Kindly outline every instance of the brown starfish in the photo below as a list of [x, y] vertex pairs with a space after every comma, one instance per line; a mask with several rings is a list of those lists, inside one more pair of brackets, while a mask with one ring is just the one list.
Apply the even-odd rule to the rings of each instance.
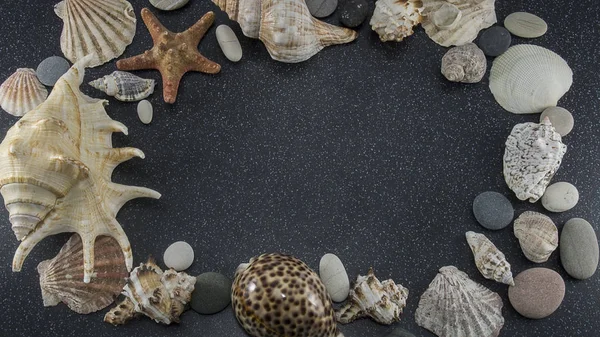
[[197, 47], [200, 41], [214, 21], [214, 12], [208, 12], [191, 27], [184, 32], [174, 33], [164, 27], [148, 8], [142, 8], [141, 15], [143, 20], [152, 37], [154, 46], [142, 54], [118, 61], [116, 66], [120, 70], [131, 70], [156, 69], [161, 73], [163, 81], [163, 93], [164, 101], [168, 103], [174, 103], [176, 99], [179, 83], [184, 74], [189, 71], [195, 71], [212, 74], [218, 73], [221, 68], [219, 64], [209, 60], [199, 53]]

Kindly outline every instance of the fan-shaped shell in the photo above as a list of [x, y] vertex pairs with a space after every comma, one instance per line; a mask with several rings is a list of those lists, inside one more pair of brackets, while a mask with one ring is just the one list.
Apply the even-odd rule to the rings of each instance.
[[104, 92], [110, 96], [114, 96], [117, 100], [128, 102], [142, 100], [154, 92], [155, 81], [152, 79], [144, 79], [128, 72], [120, 71], [113, 71], [115, 72], [90, 82], [89, 85]]
[[0, 106], [8, 113], [15, 116], [22, 116], [29, 111], [33, 109], [43, 102], [48, 97], [48, 91], [38, 79], [34, 70], [29, 68], [20, 68], [5, 80], [0, 87]]
[[375, 4], [375, 8], [370, 24], [373, 30], [378, 33], [382, 42], [391, 41], [401, 41], [405, 38], [413, 34], [413, 28], [421, 22], [422, 18], [421, 14], [423, 7], [421, 0], [409, 0], [405, 1], [387, 0], [378, 0]]
[[494, 60], [490, 73], [490, 89], [496, 100], [504, 109], [516, 114], [539, 113], [549, 107], [556, 106], [558, 101], [569, 89], [572, 83], [572, 72], [566, 61], [557, 54], [545, 48], [533, 45], [521, 44], [512, 47]]
[[477, 47], [474, 43], [470, 43], [460, 46], [451, 48], [442, 58], [441, 69], [442, 74], [449, 80], [454, 82], [475, 83], [481, 81], [486, 71], [487, 61], [483, 51]]
[[514, 286], [514, 282], [510, 264], [507, 261], [504, 254], [483, 234], [468, 231], [465, 235], [468, 243], [474, 256], [475, 263], [478, 269], [485, 278], [495, 280], [495, 281]]
[[514, 222], [514, 234], [518, 239], [522, 250], [524, 254], [530, 261], [538, 263], [546, 262], [552, 253], [558, 246], [558, 230], [553, 221], [548, 217], [540, 213], [531, 211], [526, 211], [519, 216]]
[[441, 337], [497, 337], [504, 323], [501, 309], [503, 305], [500, 295], [471, 280], [466, 274], [453, 266], [441, 267], [439, 272], [421, 297], [415, 315], [416, 323]]
[[131, 4], [124, 0], [63, 0], [55, 6], [55, 13], [62, 19], [64, 23], [60, 41], [62, 52], [73, 64], [88, 54], [93, 54], [93, 60], [89, 62], [88, 67], [94, 67], [107, 62], [121, 55], [127, 46], [132, 42], [136, 29], [136, 19]]

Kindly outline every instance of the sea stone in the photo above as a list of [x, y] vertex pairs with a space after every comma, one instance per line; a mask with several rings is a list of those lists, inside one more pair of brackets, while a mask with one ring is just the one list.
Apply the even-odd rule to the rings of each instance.
[[478, 40], [477, 46], [483, 51], [485, 55], [495, 57], [500, 55], [506, 51], [510, 47], [511, 41], [511, 37], [510, 32], [506, 29], [502, 27], [498, 26], [494, 26], [482, 32]]
[[341, 3], [340, 10], [339, 19], [342, 24], [347, 27], [353, 28], [358, 26], [364, 22], [367, 17], [369, 13], [369, 6], [366, 0], [346, 0]]
[[158, 9], [167, 11], [179, 9], [180, 8], [187, 4], [189, 0], [150, 0], [150, 2], [154, 7]]
[[153, 116], [153, 108], [151, 103], [147, 100], [143, 100], [138, 103], [137, 108], [138, 117], [142, 123], [147, 124], [151, 123]]
[[319, 270], [319, 274], [331, 298], [335, 302], [342, 302], [348, 297], [350, 284], [347, 273], [341, 260], [335, 254], [326, 254], [320, 259]]
[[525, 317], [533, 319], [539, 319], [544, 318], [550, 315], [560, 306], [565, 294], [565, 284], [561, 276], [556, 272], [550, 269], [544, 268], [531, 268], [520, 273], [514, 278], [515, 286], [510, 286], [508, 290], [509, 301], [515, 310]]
[[406, 330], [402, 328], [396, 328], [389, 334], [385, 336], [388, 337], [415, 337], [415, 335]]
[[536, 38], [541, 36], [545, 34], [547, 30], [547, 26], [546, 22], [542, 19], [532, 14], [525, 12], [516, 12], [507, 16], [504, 21], [504, 25], [506, 29], [516, 36], [526, 38]]
[[67, 60], [61, 57], [57, 56], [52, 56], [43, 60], [38, 66], [36, 70], [36, 75], [41, 83], [48, 86], [54, 86], [58, 79], [69, 70], [70, 66]]
[[222, 274], [214, 272], [207, 272], [196, 277], [196, 284], [191, 299], [191, 308], [195, 311], [201, 314], [214, 314], [219, 312], [226, 308], [231, 301], [231, 293], [232, 281]]
[[540, 122], [542, 122], [546, 116], [549, 118], [552, 125], [555, 129], [561, 136], [565, 136], [571, 132], [573, 128], [574, 124], [574, 119], [571, 113], [567, 110], [563, 108], [559, 107], [549, 107], [542, 112], [540, 116]]
[[586, 220], [579, 218], [574, 218], [567, 221], [563, 228], [560, 239], [560, 256], [562, 264], [567, 273], [571, 276], [578, 279], [586, 279], [592, 276], [595, 272], [598, 266], [599, 258], [599, 247], [597, 237], [595, 232], [591, 225]]
[[335, 10], [338, 4], [338, 0], [305, 0], [306, 4], [311, 14], [312, 15], [317, 18], [323, 18], [328, 16], [332, 14]]
[[172, 268], [177, 271], [182, 271], [190, 267], [194, 260], [194, 253], [192, 247], [187, 243], [183, 241], [179, 241], [170, 245], [165, 251], [163, 257], [164, 262], [167, 267]]
[[242, 57], [242, 49], [239, 41], [235, 33], [229, 26], [222, 24], [217, 27], [216, 32], [216, 36], [218, 43], [220, 47], [227, 59], [233, 62], [238, 62]]
[[541, 199], [542, 204], [545, 209], [552, 212], [563, 212], [571, 209], [578, 203], [579, 195], [577, 188], [573, 185], [567, 182], [557, 182], [548, 187]]
[[473, 203], [473, 212], [478, 222], [487, 229], [496, 230], [502, 229], [510, 224], [514, 216], [514, 210], [511, 203], [506, 197], [499, 193], [491, 191], [481, 193], [481, 194], [476, 197]]

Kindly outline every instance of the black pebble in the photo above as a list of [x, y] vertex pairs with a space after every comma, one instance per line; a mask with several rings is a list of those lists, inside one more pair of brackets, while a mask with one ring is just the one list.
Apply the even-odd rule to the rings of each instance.
[[494, 26], [484, 31], [483, 31], [478, 40], [478, 45], [485, 55], [494, 57], [499, 55], [503, 53], [510, 47], [511, 41], [511, 37], [510, 32], [506, 29], [502, 27], [498, 26]]
[[368, 4], [366, 0], [343, 0], [340, 6], [340, 22], [345, 26], [352, 28], [359, 26], [366, 18], [368, 14]]

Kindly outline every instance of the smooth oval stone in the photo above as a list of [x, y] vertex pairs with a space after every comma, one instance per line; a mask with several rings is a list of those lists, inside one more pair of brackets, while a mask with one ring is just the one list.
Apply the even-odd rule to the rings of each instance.
[[494, 26], [490, 28], [483, 31], [478, 40], [478, 44], [479, 48], [483, 51], [485, 55], [495, 57], [500, 55], [506, 51], [510, 47], [511, 41], [511, 37], [510, 32], [506, 29], [502, 27], [498, 26]]
[[348, 297], [350, 284], [347, 273], [341, 260], [335, 254], [326, 254], [320, 259], [319, 270], [319, 275], [327, 290], [331, 298], [335, 302], [342, 302]]
[[226, 308], [231, 301], [231, 292], [232, 282], [225, 276], [219, 273], [213, 272], [208, 272], [197, 276], [194, 290], [191, 297], [191, 308], [195, 311], [201, 314], [214, 314], [219, 312]]
[[57, 56], [52, 56], [43, 60], [38, 66], [36, 70], [36, 75], [41, 83], [48, 86], [53, 86], [61, 76], [69, 70], [70, 66], [67, 60], [61, 57]]
[[142, 123], [147, 124], [151, 123], [153, 116], [153, 108], [151, 103], [147, 100], [143, 100], [138, 103], [137, 108], [138, 117]]
[[574, 207], [578, 203], [579, 195], [577, 188], [573, 185], [567, 182], [558, 182], [548, 186], [541, 200], [542, 204], [545, 209], [552, 212], [564, 212]]
[[512, 33], [513, 35], [525, 38], [534, 38], [539, 37], [545, 34], [547, 30], [547, 25], [545, 21], [537, 16], [530, 13], [524, 12], [516, 12], [507, 16], [504, 21], [504, 27]]
[[194, 253], [192, 247], [187, 243], [183, 241], [179, 241], [170, 245], [165, 251], [163, 257], [164, 262], [167, 267], [172, 268], [177, 271], [182, 271], [190, 267], [193, 262], [194, 258]]
[[347, 27], [353, 28], [358, 26], [364, 22], [367, 17], [369, 13], [369, 6], [366, 0], [346, 0], [341, 4], [340, 9], [340, 14], [339, 19], [342, 24]]
[[592, 226], [586, 220], [579, 218], [572, 218], [564, 226], [560, 238], [560, 256], [562, 265], [568, 274], [573, 277], [579, 279], [586, 279], [592, 276], [597, 270], [599, 259], [599, 247], [596, 234]]
[[533, 319], [540, 319], [548, 316], [558, 309], [565, 295], [565, 284], [561, 276], [556, 272], [550, 269], [544, 268], [531, 268], [520, 273], [514, 279], [515, 285], [509, 287], [508, 292], [509, 301], [515, 310], [525, 317]]
[[317, 18], [323, 18], [328, 16], [332, 14], [335, 10], [338, 4], [338, 0], [305, 0], [306, 4], [311, 14], [312, 15]]
[[167, 11], [179, 9], [180, 8], [187, 4], [189, 0], [150, 0], [150, 2], [154, 7], [158, 9]]
[[216, 37], [219, 45], [227, 59], [233, 62], [238, 62], [242, 57], [242, 49], [239, 41], [235, 33], [229, 26], [222, 24], [217, 27], [216, 32]]
[[571, 113], [567, 110], [563, 108], [559, 107], [550, 107], [545, 109], [540, 116], [540, 122], [542, 122], [545, 117], [549, 118], [552, 125], [555, 129], [561, 136], [565, 136], [571, 132], [573, 128], [574, 124], [574, 119]]
[[498, 230], [507, 226], [511, 223], [514, 216], [514, 210], [512, 205], [506, 197], [499, 193], [491, 191], [481, 193], [481, 194], [476, 197], [473, 203], [473, 212], [478, 222], [485, 228], [493, 230]]
[[385, 336], [388, 337], [415, 337], [415, 335], [406, 330], [402, 328], [396, 328], [389, 334]]

